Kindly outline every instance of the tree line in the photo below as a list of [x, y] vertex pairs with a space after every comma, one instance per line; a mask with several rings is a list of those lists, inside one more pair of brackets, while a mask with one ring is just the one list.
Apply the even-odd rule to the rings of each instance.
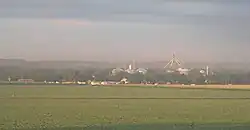
[[7, 81], [10, 76], [12, 81], [16, 81], [19, 79], [32, 79], [37, 82], [52, 81], [86, 81], [90, 80], [103, 81], [119, 81], [124, 77], [128, 79], [132, 83], [137, 83], [148, 82], [155, 83], [153, 82], [162, 83], [168, 83], [166, 82], [177, 84], [250, 84], [250, 72], [243, 72], [223, 71], [219, 71], [212, 75], [207, 75], [201, 74], [198, 69], [191, 70], [188, 75], [182, 75], [176, 72], [172, 73], [168, 73], [163, 70], [159, 69], [149, 69], [147, 73], [143, 75], [144, 74], [137, 73], [133, 74], [129, 74], [125, 72], [121, 72], [116, 75], [110, 75], [112, 68], [101, 69], [99, 68], [94, 68], [72, 69], [41, 69], [29, 68], [7, 67], [0, 67], [0, 81]]

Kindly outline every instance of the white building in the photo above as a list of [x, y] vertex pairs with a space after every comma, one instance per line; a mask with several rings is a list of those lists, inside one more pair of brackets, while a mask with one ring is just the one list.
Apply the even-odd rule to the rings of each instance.
[[124, 72], [131, 74], [139, 73], [144, 74], [148, 73], [147, 72], [147, 69], [141, 68], [136, 68], [135, 65], [130, 64], [127, 69], [119, 68], [117, 68], [113, 69], [111, 73], [113, 74], [111, 75], [116, 75], [117, 73]]

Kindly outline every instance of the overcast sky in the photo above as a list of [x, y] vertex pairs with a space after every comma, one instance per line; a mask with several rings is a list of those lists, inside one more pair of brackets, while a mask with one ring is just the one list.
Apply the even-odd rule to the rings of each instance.
[[173, 52], [181, 59], [185, 61], [242, 61], [246, 59], [250, 61], [250, 25], [250, 1], [248, 0], [182, 0], [81, 0], [0, 0], [0, 58], [21, 58], [29, 60], [106, 60], [110, 61], [121, 60], [130, 60], [134, 59], [144, 61], [168, 60]]

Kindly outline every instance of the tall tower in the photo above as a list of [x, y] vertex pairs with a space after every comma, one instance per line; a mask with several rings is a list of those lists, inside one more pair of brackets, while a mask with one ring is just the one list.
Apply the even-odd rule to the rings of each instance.
[[206, 74], [208, 77], [209, 73], [209, 68], [210, 67], [206, 66]]
[[135, 60], [133, 60], [132, 67], [132, 69], [136, 69]]
[[131, 63], [129, 66], [129, 70], [132, 70], [133, 69]]
[[174, 64], [178, 66], [176, 67], [180, 67], [181, 65], [181, 63], [178, 58], [177, 59], [175, 53], [173, 53], [172, 58], [167, 64], [167, 66], [166, 64], [164, 68], [173, 68], [173, 66]]

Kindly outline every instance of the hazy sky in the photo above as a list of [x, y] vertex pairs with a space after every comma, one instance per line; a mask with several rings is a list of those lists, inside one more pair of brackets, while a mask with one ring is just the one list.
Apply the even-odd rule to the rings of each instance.
[[248, 0], [182, 0], [0, 0], [0, 58], [23, 58], [29, 60], [111, 60], [129, 60], [133, 59], [140, 60], [168, 60], [173, 52], [185, 61], [243, 61], [245, 57], [249, 62], [250, 60], [250, 24], [250, 1]]

